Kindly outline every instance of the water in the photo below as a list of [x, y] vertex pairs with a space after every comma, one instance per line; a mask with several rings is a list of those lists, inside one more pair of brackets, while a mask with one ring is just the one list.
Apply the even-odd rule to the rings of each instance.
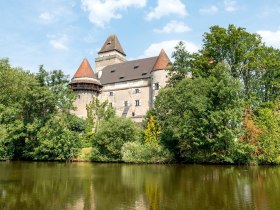
[[280, 167], [248, 167], [226, 166], [182, 165], [138, 165], [116, 164], [77, 163], [33, 162], [0, 162], [0, 210], [7, 210], [69, 210], [89, 209], [102, 210], [128, 210], [132, 209], [141, 210], [173, 210], [196, 209], [200, 210], [237, 209], [243, 210], [250, 209], [268, 210], [280, 209]]

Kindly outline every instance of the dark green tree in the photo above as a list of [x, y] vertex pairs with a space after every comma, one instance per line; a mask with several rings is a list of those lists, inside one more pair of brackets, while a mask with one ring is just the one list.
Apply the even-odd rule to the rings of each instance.
[[185, 161], [196, 162], [213, 162], [217, 163], [222, 162], [233, 163], [233, 150], [236, 139], [237, 140], [241, 124], [242, 110], [241, 88], [238, 80], [231, 77], [225, 64], [220, 64], [213, 69], [212, 76], [205, 78], [200, 77], [191, 79], [184, 79], [173, 88], [167, 88], [160, 92], [156, 100], [155, 105], [156, 117], [162, 129], [162, 137], [163, 143], [176, 148], [171, 148], [177, 155]]
[[93, 142], [93, 160], [98, 161], [121, 161], [122, 157], [121, 156], [121, 149], [124, 143], [138, 140], [139, 136], [139, 128], [130, 119], [115, 117], [106, 121], [102, 121], [99, 128], [96, 133]]

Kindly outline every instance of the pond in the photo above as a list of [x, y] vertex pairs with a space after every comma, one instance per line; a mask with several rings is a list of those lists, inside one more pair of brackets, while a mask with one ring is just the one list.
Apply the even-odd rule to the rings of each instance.
[[200, 210], [237, 209], [243, 210], [250, 209], [271, 210], [280, 208], [280, 167], [273, 167], [261, 166], [257, 167], [231, 166], [187, 165], [140, 165], [118, 164], [76, 163], [36, 162], [0, 162], [0, 210], [7, 210], [72, 210], [89, 209], [102, 210], [149, 210], [173, 210], [196, 209]]

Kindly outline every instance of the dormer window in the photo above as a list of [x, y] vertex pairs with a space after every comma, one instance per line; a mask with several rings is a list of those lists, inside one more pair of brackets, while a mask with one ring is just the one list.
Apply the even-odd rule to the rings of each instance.
[[141, 89], [136, 88], [135, 90], [135, 94], [142, 92], [139, 90]]

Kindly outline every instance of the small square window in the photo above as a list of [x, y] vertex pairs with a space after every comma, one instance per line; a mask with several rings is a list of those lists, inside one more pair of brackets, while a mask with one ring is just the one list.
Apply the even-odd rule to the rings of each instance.
[[135, 116], [135, 112], [132, 112], [132, 116]]
[[109, 92], [109, 96], [113, 96], [115, 94], [113, 92]]
[[128, 105], [128, 101], [124, 101], [124, 106], [127, 107]]

